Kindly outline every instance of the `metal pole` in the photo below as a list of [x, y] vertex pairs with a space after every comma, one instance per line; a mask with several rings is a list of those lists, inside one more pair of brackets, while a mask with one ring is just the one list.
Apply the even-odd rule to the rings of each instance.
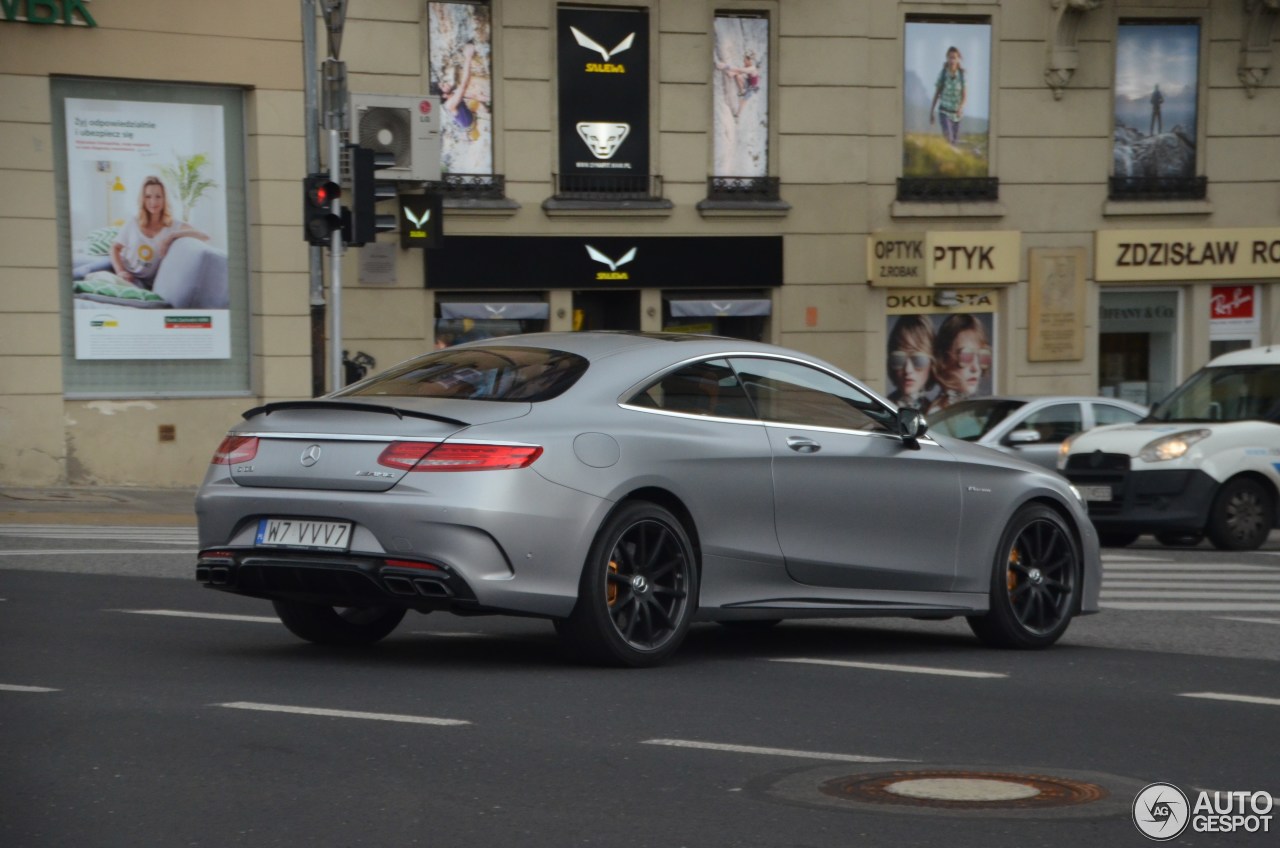
[[[344, 386], [343, 371], [341, 315], [341, 259], [343, 246], [341, 229], [335, 229], [331, 236], [330, 259], [330, 301], [331, 305], [330, 362], [331, 390], [336, 390]], [[340, 133], [335, 129], [329, 129], [329, 169], [330, 179], [336, 183], [341, 184]], [[341, 215], [341, 200], [335, 197], [332, 207], [334, 214]]]
[[[307, 174], [317, 173], [320, 169], [319, 114], [317, 75], [317, 37], [315, 0], [301, 0], [304, 101], [304, 118]], [[314, 398], [325, 393], [324, 353], [326, 323], [323, 270], [323, 247], [309, 246], [308, 251], [311, 336], [311, 392]]]

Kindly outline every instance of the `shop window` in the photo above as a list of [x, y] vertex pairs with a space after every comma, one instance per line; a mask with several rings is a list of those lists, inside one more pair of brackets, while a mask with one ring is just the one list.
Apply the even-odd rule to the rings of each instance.
[[998, 179], [990, 175], [992, 34], [990, 19], [910, 16], [906, 21], [904, 39], [903, 107], [903, 170], [896, 189], [898, 201], [951, 202], [997, 201]]
[[1197, 200], [1206, 198], [1207, 178], [1197, 175], [1197, 162], [1200, 25], [1198, 21], [1175, 21], [1152, 19], [1121, 20], [1117, 32], [1112, 166], [1108, 194], [1111, 200]]
[[57, 78], [51, 82], [63, 356], [63, 386], [68, 397], [224, 396], [250, 394], [249, 314], [244, 113], [241, 89]]
[[772, 301], [766, 292], [691, 292], [670, 293], [663, 303], [663, 331], [713, 335], [764, 342], [766, 325], [772, 310]]
[[1179, 296], [1177, 291], [1114, 291], [1101, 293], [1099, 332], [1099, 394], [1147, 405], [1155, 404], [1177, 385], [1176, 369]]
[[436, 298], [435, 347], [439, 349], [466, 342], [543, 331], [547, 329], [549, 306], [545, 301], [514, 294], [495, 293], [460, 293], [438, 292]]
[[486, 2], [428, 2], [427, 7], [430, 92], [440, 98], [443, 111], [441, 123], [441, 180], [431, 186], [448, 200], [502, 200], [505, 194], [504, 175], [494, 173], [494, 127], [492, 11]]

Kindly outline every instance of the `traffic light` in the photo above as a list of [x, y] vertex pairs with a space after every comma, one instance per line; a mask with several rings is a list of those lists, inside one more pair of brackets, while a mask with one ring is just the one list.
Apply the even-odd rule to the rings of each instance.
[[341, 188], [337, 183], [331, 180], [328, 174], [315, 173], [307, 175], [304, 181], [304, 236], [306, 241], [313, 246], [328, 246], [331, 242], [331, 234], [342, 226], [342, 216], [333, 210], [333, 203], [341, 197]]
[[393, 153], [381, 152], [355, 145], [349, 145], [352, 180], [351, 203], [351, 228], [349, 243], [356, 246], [376, 242], [376, 233], [397, 230], [397, 216], [393, 214], [377, 214], [376, 204], [383, 200], [394, 199], [398, 193], [395, 182], [382, 182], [377, 179], [376, 171], [395, 165], [395, 157]]

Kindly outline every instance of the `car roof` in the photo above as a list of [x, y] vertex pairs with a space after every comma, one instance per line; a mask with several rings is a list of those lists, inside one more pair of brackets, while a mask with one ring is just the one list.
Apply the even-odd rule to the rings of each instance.
[[679, 333], [649, 333], [629, 331], [581, 331], [577, 332], [549, 332], [497, 337], [467, 343], [458, 346], [506, 346], [537, 347], [561, 350], [594, 359], [626, 351], [675, 345], [681, 345], [680, 356], [696, 356], [730, 351], [752, 353], [780, 353], [800, 356], [812, 361], [821, 361], [796, 351], [769, 344], [727, 337]]
[[1235, 351], [1220, 355], [1209, 362], [1209, 367], [1273, 364], [1280, 364], [1280, 345], [1271, 345], [1267, 346]]

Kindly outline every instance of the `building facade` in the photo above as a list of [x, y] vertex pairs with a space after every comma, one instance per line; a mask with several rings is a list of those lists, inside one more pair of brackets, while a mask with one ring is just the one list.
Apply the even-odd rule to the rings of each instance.
[[0, 18], [0, 172], [15, 191], [0, 216], [0, 485], [196, 485], [227, 426], [259, 402], [308, 397], [330, 373], [315, 319], [319, 298], [302, 227], [309, 122], [305, 80], [334, 47], [346, 65], [350, 140], [394, 154], [403, 196], [442, 195], [442, 239], [424, 251], [393, 232], [345, 253], [339, 271], [341, 343], [354, 367], [385, 367], [441, 344], [528, 330], [622, 329], [709, 332], [771, 341], [822, 356], [894, 397], [905, 396], [896, 369], [917, 353], [935, 369], [906, 403], [944, 400], [949, 339], [982, 368], [981, 393], [1106, 394], [1152, 403], [1219, 350], [1280, 341], [1280, 69], [1280, 2], [1265, 0], [922, 2], [911, 0], [491, 0], [487, 2], [351, 0], [333, 48], [322, 16], [315, 58], [303, 60], [303, 3], [15, 0]]

